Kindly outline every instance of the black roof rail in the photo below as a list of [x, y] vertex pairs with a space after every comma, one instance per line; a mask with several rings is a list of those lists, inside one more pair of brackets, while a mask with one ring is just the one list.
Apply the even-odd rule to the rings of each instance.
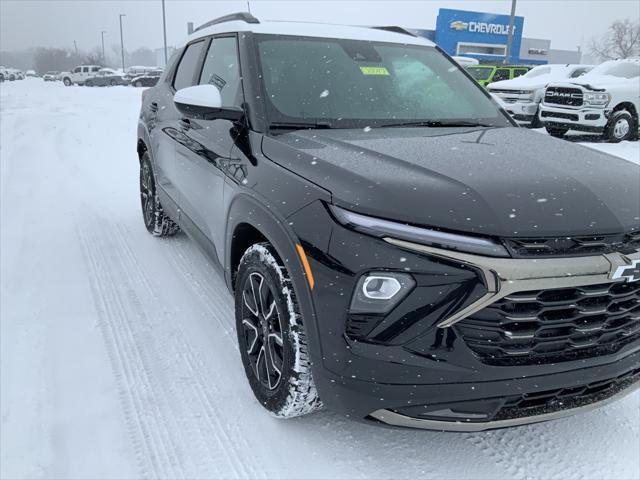
[[397, 26], [374, 26], [370, 28], [381, 30], [397, 33], [402, 34], [408, 35], [413, 37], [417, 37], [417, 35], [404, 28]]
[[237, 13], [229, 14], [212, 20], [201, 25], [194, 30], [194, 32], [201, 30], [210, 26], [227, 22], [236, 21], [243, 21], [247, 23], [256, 24], [260, 24], [259, 20], [250, 13], [246, 12], [239, 12]]

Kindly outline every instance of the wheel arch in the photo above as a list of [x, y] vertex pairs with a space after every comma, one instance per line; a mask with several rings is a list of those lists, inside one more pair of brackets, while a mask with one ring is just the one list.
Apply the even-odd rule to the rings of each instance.
[[623, 110], [627, 110], [633, 116], [636, 123], [637, 125], [639, 119], [638, 115], [638, 111], [635, 105], [631, 102], [622, 102], [618, 104], [613, 108], [612, 112], [615, 112]]
[[301, 243], [285, 219], [276, 217], [274, 211], [254, 198], [244, 194], [240, 194], [234, 199], [229, 208], [227, 217], [228, 221], [226, 233], [224, 260], [225, 279], [228, 287], [233, 293], [237, 265], [246, 249], [253, 243], [265, 241], [272, 245], [282, 263], [286, 266], [294, 288], [302, 317], [305, 323], [315, 377], [320, 373], [316, 367], [323, 364], [316, 316], [311, 287], [307, 279], [306, 273], [296, 246]]

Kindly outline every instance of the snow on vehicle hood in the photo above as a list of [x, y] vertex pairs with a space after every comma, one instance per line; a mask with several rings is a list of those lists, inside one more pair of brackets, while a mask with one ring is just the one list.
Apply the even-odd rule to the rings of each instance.
[[517, 90], [528, 89], [533, 90], [543, 88], [548, 84], [552, 82], [560, 82], [568, 80], [568, 76], [578, 65], [571, 65], [570, 67], [562, 66], [552, 66], [548, 74], [537, 75], [533, 77], [528, 76], [530, 73], [535, 72], [535, 69], [524, 75], [510, 80], [504, 80], [491, 83], [488, 89], [519, 89]]
[[362, 214], [414, 224], [505, 237], [525, 237], [622, 233], [637, 228], [640, 217], [640, 191], [637, 186], [640, 167], [624, 160], [521, 128], [384, 128], [367, 130], [302, 130], [263, 139], [262, 151], [270, 159], [332, 193], [334, 204]]

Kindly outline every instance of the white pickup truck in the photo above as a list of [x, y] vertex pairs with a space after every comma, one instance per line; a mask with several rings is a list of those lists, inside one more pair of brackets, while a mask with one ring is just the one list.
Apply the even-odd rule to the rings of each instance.
[[640, 59], [622, 59], [605, 62], [579, 78], [565, 82], [552, 83], [547, 86], [544, 98], [539, 110], [539, 119], [552, 136], [563, 137], [569, 130], [573, 130], [603, 134], [606, 141], [617, 142], [637, 138], [638, 132], [640, 104]]
[[513, 79], [500, 81], [492, 83], [487, 87], [490, 93], [501, 100], [505, 109], [521, 126], [539, 127], [538, 112], [539, 105], [544, 95], [545, 88], [550, 82], [567, 81], [577, 78], [591, 70], [593, 66], [589, 65], [567, 64], [538, 65], [523, 75]]
[[103, 67], [98, 65], [82, 65], [76, 67], [70, 72], [63, 72], [59, 75], [65, 86], [70, 86], [75, 84], [80, 85], [84, 85], [87, 79], [96, 75]]

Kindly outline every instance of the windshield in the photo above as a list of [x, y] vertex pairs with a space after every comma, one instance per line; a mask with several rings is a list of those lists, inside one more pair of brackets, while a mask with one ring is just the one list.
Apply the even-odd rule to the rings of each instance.
[[510, 125], [492, 101], [453, 63], [434, 48], [430, 47], [352, 40], [266, 35], [257, 35], [257, 42], [270, 121], [278, 123], [321, 123], [328, 128], [352, 128], [390, 124], [414, 123], [419, 121], [440, 122], [457, 120], [469, 122], [474, 121], [499, 125]]
[[486, 67], [467, 67], [466, 69], [471, 75], [474, 79], [479, 80], [484, 80], [488, 79], [490, 75], [494, 68]]
[[640, 76], [640, 63], [627, 61], [615, 61], [611, 62], [606, 62], [595, 68], [589, 73], [589, 77], [601, 75], [606, 75], [629, 79], [635, 78]]
[[552, 70], [551, 67], [547, 66], [542, 66], [544, 67], [535, 67], [524, 75], [523, 77], [529, 78], [533, 78], [541, 76], [550, 74]]

